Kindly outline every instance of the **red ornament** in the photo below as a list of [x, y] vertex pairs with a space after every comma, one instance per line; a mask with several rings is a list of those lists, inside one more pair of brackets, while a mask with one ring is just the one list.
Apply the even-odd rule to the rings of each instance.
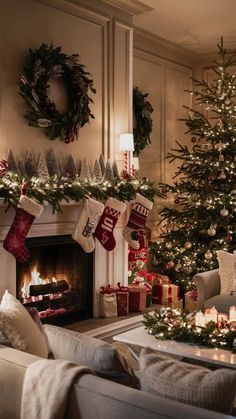
[[169, 261], [169, 262], [165, 264], [165, 269], [169, 270], [173, 268], [174, 266], [174, 262], [173, 261]]
[[209, 182], [212, 182], [214, 179], [215, 178], [211, 175], [209, 175], [208, 178]]
[[228, 242], [231, 242], [232, 241], [232, 237], [233, 236], [229, 235], [224, 239]]

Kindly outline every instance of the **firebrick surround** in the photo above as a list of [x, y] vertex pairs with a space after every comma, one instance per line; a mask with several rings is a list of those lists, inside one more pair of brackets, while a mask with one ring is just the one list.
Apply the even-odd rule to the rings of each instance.
[[26, 307], [35, 307], [38, 309], [41, 319], [45, 323], [60, 324], [75, 320], [83, 320], [93, 317], [93, 253], [85, 253], [81, 246], [72, 239], [70, 235], [59, 235], [57, 236], [51, 236], [28, 238], [26, 241], [26, 245], [30, 252], [30, 257], [26, 264], [22, 264], [16, 261], [16, 295]]

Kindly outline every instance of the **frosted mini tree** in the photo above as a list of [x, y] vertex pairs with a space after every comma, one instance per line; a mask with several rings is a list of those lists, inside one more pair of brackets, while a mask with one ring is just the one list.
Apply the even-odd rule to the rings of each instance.
[[172, 209], [165, 207], [161, 213], [163, 226], [162, 233], [163, 242], [151, 242], [151, 251], [153, 258], [153, 262], [159, 272], [166, 273], [174, 283], [182, 284], [184, 289], [189, 286], [194, 273], [211, 270], [218, 267], [217, 256], [217, 250], [221, 249], [231, 252], [236, 248], [236, 175], [235, 171], [236, 161], [236, 75], [232, 73], [236, 68], [236, 56], [227, 52], [221, 39], [221, 43], [218, 47], [219, 60], [214, 61], [214, 80], [209, 83], [193, 79], [193, 91], [187, 93], [194, 95], [194, 109], [188, 108], [188, 117], [184, 119], [187, 129], [186, 133], [192, 135], [192, 148], [177, 143], [177, 148], [169, 153], [167, 157], [170, 161], [179, 160], [180, 164], [175, 175], [174, 186], [161, 184], [162, 191], [166, 194], [175, 193], [175, 205]]

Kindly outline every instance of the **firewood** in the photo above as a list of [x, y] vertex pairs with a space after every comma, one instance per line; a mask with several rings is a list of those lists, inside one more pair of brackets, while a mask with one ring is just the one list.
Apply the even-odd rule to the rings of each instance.
[[68, 284], [66, 280], [60, 280], [56, 282], [52, 282], [44, 284], [34, 285], [30, 285], [30, 287], [29, 292], [30, 296], [35, 296], [49, 294], [53, 294], [63, 292], [68, 290], [69, 288]]

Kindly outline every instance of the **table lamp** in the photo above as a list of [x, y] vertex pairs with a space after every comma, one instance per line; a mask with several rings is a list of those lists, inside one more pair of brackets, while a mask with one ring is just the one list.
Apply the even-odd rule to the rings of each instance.
[[130, 166], [131, 155], [130, 153], [134, 151], [134, 143], [133, 134], [131, 133], [122, 133], [124, 134], [120, 134], [119, 143], [119, 151], [123, 151], [124, 152], [125, 160], [125, 170], [128, 174], [130, 171]]

